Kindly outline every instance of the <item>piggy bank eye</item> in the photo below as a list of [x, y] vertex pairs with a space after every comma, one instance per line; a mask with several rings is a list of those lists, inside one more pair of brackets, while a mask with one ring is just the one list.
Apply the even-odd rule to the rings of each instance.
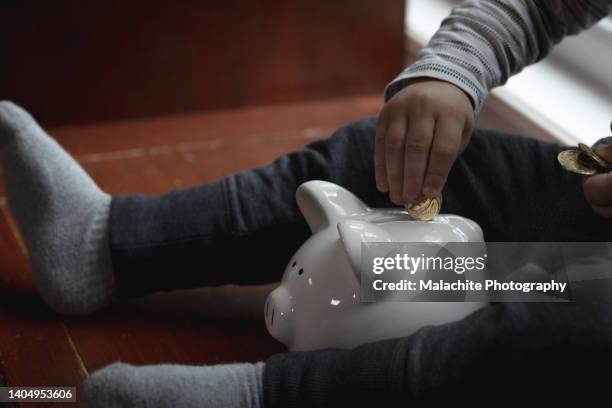
[[303, 267], [302, 269], [301, 267], [298, 272], [298, 275], [302, 275], [304, 271]]
[[296, 266], [297, 262], [295, 260], [292, 264], [292, 268]]

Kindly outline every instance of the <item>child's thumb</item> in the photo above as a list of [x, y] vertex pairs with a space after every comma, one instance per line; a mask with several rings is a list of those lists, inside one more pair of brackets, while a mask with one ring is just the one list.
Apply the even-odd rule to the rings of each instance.
[[612, 165], [612, 136], [611, 136], [600, 139], [598, 142], [596, 142], [593, 148], [597, 155], [599, 155], [603, 160]]

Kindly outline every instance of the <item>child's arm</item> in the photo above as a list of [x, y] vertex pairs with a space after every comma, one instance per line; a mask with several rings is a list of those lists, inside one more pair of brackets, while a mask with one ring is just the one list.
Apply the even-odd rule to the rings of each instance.
[[469, 95], [474, 104], [477, 113], [480, 109], [489, 90], [506, 82], [509, 77], [519, 72], [525, 67], [544, 58], [555, 44], [559, 43], [565, 36], [575, 34], [587, 28], [608, 15], [612, 6], [612, 1], [604, 0], [562, 1], [514, 0], [469, 0], [455, 7], [425, 48], [419, 54], [416, 62], [405, 70], [387, 86], [385, 93], [387, 101], [403, 87], [410, 78], [427, 77], [446, 81], [460, 88]]
[[409, 67], [387, 86], [385, 93], [387, 103], [381, 112], [375, 154], [377, 185], [381, 191], [389, 191], [393, 201], [399, 204], [405, 201], [412, 201], [419, 195], [433, 196], [441, 190], [452, 164], [469, 140], [474, 113], [478, 113], [488, 93], [492, 88], [504, 84], [510, 76], [546, 56], [554, 45], [568, 35], [574, 34], [590, 26], [607, 15], [612, 7], [612, 0], [584, 0], [578, 1], [546, 0], [469, 0], [454, 8], [450, 16], [444, 20], [439, 30], [419, 54], [416, 63]]

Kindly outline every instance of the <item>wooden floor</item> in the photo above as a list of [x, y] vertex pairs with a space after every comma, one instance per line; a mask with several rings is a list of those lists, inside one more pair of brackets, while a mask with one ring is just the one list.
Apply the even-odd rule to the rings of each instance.
[[[26, 251], [0, 185], [0, 377], [10, 386], [78, 386], [92, 371], [118, 360], [138, 364], [170, 363], [191, 364], [210, 364], [234, 361], [257, 361], [284, 349], [267, 334], [262, 318], [262, 304], [271, 287], [244, 288], [228, 287], [177, 292], [149, 297], [118, 305], [89, 317], [65, 318], [54, 314], [37, 298], [28, 268]], [[212, 181], [232, 172], [267, 163], [279, 155], [297, 148], [315, 139], [325, 137], [340, 125], [355, 119], [376, 114], [383, 102], [380, 95], [348, 99], [254, 108], [142, 120], [50, 129], [50, 133], [80, 162], [104, 190], [112, 194], [142, 193], [157, 194], [176, 188]]]

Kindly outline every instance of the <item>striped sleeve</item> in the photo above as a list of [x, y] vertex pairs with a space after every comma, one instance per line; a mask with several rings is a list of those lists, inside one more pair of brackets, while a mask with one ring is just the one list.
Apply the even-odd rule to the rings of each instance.
[[489, 91], [495, 87], [504, 84], [509, 77], [519, 72], [525, 67], [544, 58], [554, 46], [566, 36], [575, 34], [591, 26], [609, 14], [612, 8], [612, 0], [467, 0], [455, 7], [426, 46], [418, 55], [415, 63], [407, 68], [385, 88], [386, 101], [404, 87], [410, 78], [429, 77], [450, 82], [465, 91], [472, 99], [476, 112], [480, 110]]

